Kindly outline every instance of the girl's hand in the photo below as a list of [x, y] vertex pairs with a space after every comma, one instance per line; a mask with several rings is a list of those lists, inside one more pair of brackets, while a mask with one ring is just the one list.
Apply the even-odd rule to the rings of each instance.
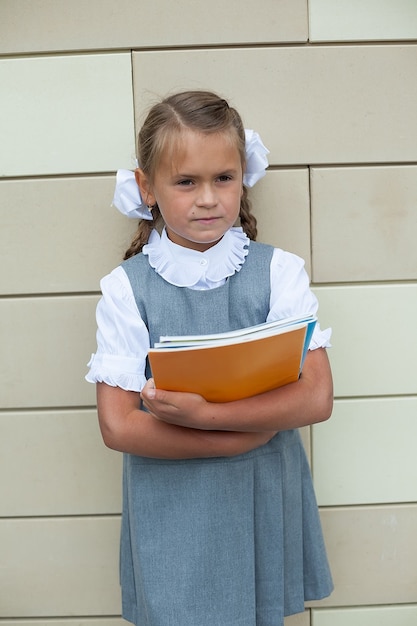
[[202, 428], [201, 424], [204, 422], [204, 415], [209, 412], [210, 404], [202, 396], [192, 393], [173, 392], [156, 389], [153, 379], [149, 379], [146, 384], [141, 393], [141, 398], [144, 405], [149, 412], [155, 417], [163, 421], [191, 428]]

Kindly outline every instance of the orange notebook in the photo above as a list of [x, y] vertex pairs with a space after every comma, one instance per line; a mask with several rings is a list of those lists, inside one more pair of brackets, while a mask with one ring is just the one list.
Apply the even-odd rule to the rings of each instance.
[[259, 394], [295, 381], [299, 378], [317, 318], [312, 316], [304, 316], [300, 318], [292, 318], [267, 323], [236, 331], [214, 335], [161, 337], [160, 341], [148, 353], [153, 377], [157, 388], [168, 390], [197, 393], [210, 402], [227, 402]]

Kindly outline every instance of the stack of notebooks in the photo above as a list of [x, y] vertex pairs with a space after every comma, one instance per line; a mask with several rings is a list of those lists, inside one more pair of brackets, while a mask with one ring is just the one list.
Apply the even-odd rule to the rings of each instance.
[[150, 350], [148, 355], [156, 388], [165, 390], [196, 393], [203, 396], [208, 402], [228, 402], [259, 394], [298, 380], [301, 372], [317, 319], [311, 315], [280, 320], [225, 333], [194, 336], [165, 336]]

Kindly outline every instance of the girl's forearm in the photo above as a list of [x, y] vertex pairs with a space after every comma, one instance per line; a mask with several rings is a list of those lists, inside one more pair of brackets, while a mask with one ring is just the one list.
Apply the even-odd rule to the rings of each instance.
[[244, 453], [268, 442], [274, 434], [273, 432], [255, 433], [257, 432], [207, 431], [182, 427], [164, 422], [139, 409], [139, 395], [99, 383], [97, 387], [97, 401], [100, 427], [105, 444], [112, 449], [137, 455], [155, 458], [171, 459], [204, 458], [219, 456], [233, 456]]
[[232, 431], [209, 431], [187, 428], [163, 422], [142, 411], [135, 411], [124, 420], [124, 424], [106, 440], [104, 435], [105, 442], [108, 446], [119, 451], [147, 457], [169, 459], [206, 458], [220, 456], [233, 456], [244, 453], [267, 442], [275, 433], [236, 432]]
[[287, 430], [306, 426], [326, 420], [331, 414], [331, 398], [315, 398], [315, 393], [308, 390], [303, 398], [301, 398], [303, 381], [300, 381], [279, 389], [268, 392], [256, 398], [251, 398], [233, 403], [227, 403], [216, 405], [210, 418], [210, 409], [208, 409], [206, 415], [201, 422], [201, 427], [221, 428], [225, 430], [236, 428], [242, 431], [263, 430]]

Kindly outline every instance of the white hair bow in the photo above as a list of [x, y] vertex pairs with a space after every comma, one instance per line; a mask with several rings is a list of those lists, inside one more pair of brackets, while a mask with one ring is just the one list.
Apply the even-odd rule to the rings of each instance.
[[112, 203], [120, 212], [128, 217], [141, 219], [152, 220], [152, 215], [150, 210], [147, 205], [143, 201], [138, 186], [136, 182], [134, 172], [123, 169], [118, 169], [116, 177], [116, 183], [114, 197]]
[[[138, 186], [136, 182], [134, 173], [130, 170], [121, 169], [117, 171], [115, 192], [112, 203], [120, 212], [128, 217], [149, 220], [153, 220], [151, 212], [147, 205], [142, 200]], [[245, 129], [246, 159], [246, 169], [243, 178], [244, 186], [251, 187], [265, 175], [268, 164], [267, 155], [269, 151], [264, 145], [259, 135], [256, 131]]]
[[245, 186], [250, 187], [254, 186], [266, 173], [266, 169], [268, 166], [268, 160], [266, 155], [270, 152], [264, 145], [259, 135], [256, 131], [245, 129], [246, 169], [243, 178], [243, 182]]

